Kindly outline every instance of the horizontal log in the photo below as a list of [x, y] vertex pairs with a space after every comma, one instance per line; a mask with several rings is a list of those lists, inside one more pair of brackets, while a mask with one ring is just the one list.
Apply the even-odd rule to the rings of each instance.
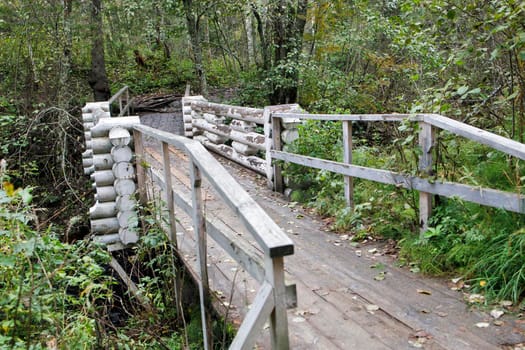
[[212, 132], [206, 131], [203, 134], [209, 141], [215, 144], [221, 144], [225, 143], [228, 139], [228, 137], [217, 134]]
[[92, 149], [94, 154], [106, 154], [110, 153], [112, 146], [112, 145], [108, 137], [99, 137], [95, 138], [92, 138], [91, 141], [86, 142], [86, 146], [87, 144], [91, 150]]
[[82, 158], [86, 159], [87, 158], [91, 158], [93, 157], [93, 153], [92, 149], [91, 149], [84, 151], [82, 154]]
[[93, 118], [93, 122], [96, 126], [100, 121], [101, 120], [106, 118], [110, 118], [111, 116], [110, 112], [102, 110], [103, 109], [97, 108], [92, 112]]
[[92, 206], [89, 210], [89, 215], [91, 219], [95, 219], [108, 218], [115, 217], [117, 214], [117, 210], [116, 203], [114, 202], [96, 202], [94, 206]]
[[107, 101], [108, 105], [110, 105], [113, 103], [121, 96], [129, 90], [129, 88], [128, 86], [124, 86]]
[[231, 130], [231, 128], [227, 126], [223, 126], [219, 127], [208, 123], [202, 120], [194, 120], [193, 125], [198, 128], [221, 136], [225, 138], [245, 144], [254, 148], [258, 150], [265, 150], [265, 139], [264, 135], [259, 134], [255, 133], [246, 133], [244, 134], [240, 132]]
[[132, 211], [136, 209], [137, 202], [134, 197], [133, 195], [125, 195], [123, 196], [117, 196], [116, 201], [116, 205], [118, 210], [123, 211]]
[[89, 131], [85, 131], [84, 134], [84, 140], [86, 141], [90, 141], [92, 139], [91, 134]]
[[130, 144], [131, 140], [131, 136], [130, 131], [120, 127], [117, 127], [112, 129], [109, 132], [109, 137], [110, 141], [113, 146], [126, 146]]
[[299, 138], [299, 133], [297, 129], [286, 129], [281, 132], [281, 141], [288, 144], [291, 143]]
[[93, 115], [90, 111], [90, 113], [82, 113], [82, 122], [93, 122]]
[[112, 168], [112, 171], [114, 175], [115, 179], [133, 179], [135, 174], [134, 165], [128, 162], [118, 162], [120, 163], [115, 163]]
[[94, 124], [93, 122], [85, 122], [84, 121], [83, 126], [84, 131], [89, 131], [93, 128]]
[[232, 148], [238, 153], [246, 156], [250, 156], [255, 155], [258, 151], [257, 149], [248, 145], [236, 141], [232, 141]]
[[128, 146], [114, 146], [111, 150], [111, 155], [115, 163], [122, 162], [131, 162], [131, 161], [133, 157], [133, 153], [130, 147]]
[[495, 134], [446, 117], [439, 115], [421, 115], [425, 122], [441, 129], [446, 130], [452, 133], [483, 144], [508, 154], [523, 160], [525, 160], [525, 145], [516, 141]]
[[211, 143], [207, 138], [200, 136], [193, 138], [201, 143], [208, 149], [244, 166], [262, 175], [266, 175], [266, 163], [263, 159], [253, 156], [245, 156], [241, 154], [236, 152], [232, 147], [222, 144], [219, 145]]
[[120, 238], [118, 233], [113, 233], [111, 234], [107, 234], [95, 236], [92, 237], [93, 241], [99, 243], [103, 244], [107, 244], [120, 243]]
[[137, 229], [129, 228], [120, 228], [119, 231], [118, 235], [121, 242], [126, 245], [133, 244], [137, 243], [139, 239], [139, 235]]
[[214, 114], [207, 113], [203, 113], [203, 118], [209, 123], [215, 125], [221, 125], [225, 123], [226, 118], [221, 116], [218, 116]]
[[134, 181], [130, 179], [116, 179], [114, 185], [115, 191], [119, 196], [130, 195], [134, 194], [134, 193], [136, 189], [136, 185]]
[[342, 163], [277, 151], [271, 151], [271, 158], [277, 159], [318, 169], [326, 170], [348, 176], [355, 177], [405, 188], [452, 198], [456, 197], [466, 201], [507, 210], [520, 213], [525, 213], [525, 196], [519, 194], [484, 188], [449, 182], [430, 182], [425, 179], [413, 176], [409, 176], [390, 171], [371, 168]]
[[91, 129], [92, 136], [93, 138], [100, 137], [104, 137], [108, 136], [110, 129], [117, 127], [121, 127], [130, 130], [135, 126], [140, 124], [140, 118], [137, 116], [132, 116], [128, 117], [110, 118], [101, 119], [98, 124]]
[[127, 227], [134, 228], [138, 227], [138, 216], [136, 211], [119, 211], [117, 215], [117, 217], [119, 224], [121, 228], [125, 228]]
[[84, 170], [84, 174], [86, 175], [90, 175], [95, 172], [95, 170], [94, 166], [89, 166], [91, 167], [85, 167]]
[[93, 166], [94, 164], [96, 170], [109, 170], [113, 167], [114, 162], [110, 154], [94, 154], [93, 159]]
[[82, 109], [82, 113], [89, 113], [93, 111], [93, 110], [97, 108], [101, 108], [106, 111], [109, 111], [109, 103], [106, 101], [102, 101], [100, 102], [88, 102]]
[[100, 171], [97, 171], [92, 174], [91, 175], [91, 179], [98, 187], [107, 186], [112, 186], [115, 180], [115, 178], [114, 174], [112, 170], [104, 170]]
[[83, 158], [82, 161], [82, 165], [85, 169], [86, 168], [93, 166], [93, 158]]
[[115, 201], [117, 194], [114, 187], [112, 186], [102, 186], [96, 188], [96, 192], [95, 197], [96, 201], [102, 202], [106, 202]]
[[196, 101], [191, 103], [192, 109], [197, 110], [203, 113], [209, 113], [221, 116], [252, 122], [259, 124], [263, 124], [263, 109], [258, 108], [254, 108], [235, 106], [208, 102], [202, 101]]
[[254, 123], [241, 120], [232, 120], [230, 124], [231, 129], [247, 133], [248, 132], [254, 132], [256, 128], [256, 124]]
[[107, 218], [97, 219], [91, 220], [91, 232], [95, 233], [96, 234], [102, 234], [117, 233], [119, 229], [120, 228], [119, 223], [116, 217], [112, 217], [114, 218]]

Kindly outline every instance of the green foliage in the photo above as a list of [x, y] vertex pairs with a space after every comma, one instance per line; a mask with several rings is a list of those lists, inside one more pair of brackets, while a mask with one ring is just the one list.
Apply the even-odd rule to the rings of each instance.
[[89, 344], [96, 344], [97, 322], [97, 314], [105, 307], [101, 300], [111, 300], [112, 294], [110, 286], [113, 280], [106, 275], [102, 264], [108, 263], [109, 255], [100, 248], [80, 242], [73, 245], [62, 243], [52, 227], [42, 230], [36, 230], [31, 227], [34, 216], [30, 202], [31, 198], [29, 189], [19, 190], [11, 194], [1, 189], [0, 197], [0, 347], [19, 349], [23, 348], [42, 349], [47, 348], [46, 344], [55, 344], [61, 348], [83, 349]]

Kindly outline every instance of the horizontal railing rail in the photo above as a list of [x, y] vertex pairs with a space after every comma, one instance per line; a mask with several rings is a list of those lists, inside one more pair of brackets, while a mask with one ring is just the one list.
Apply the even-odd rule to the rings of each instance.
[[[273, 349], [289, 349], [288, 330], [286, 308], [294, 294], [294, 287], [286, 287], [284, 281], [284, 256], [293, 254], [294, 250], [293, 242], [203, 146], [199, 142], [138, 124], [134, 129], [135, 148], [138, 157], [145, 157], [142, 139], [145, 135], [162, 143], [164, 175], [152, 171], [151, 175], [166, 191], [172, 239], [176, 245], [175, 224], [175, 204], [192, 217], [197, 246], [197, 257], [199, 264], [199, 286], [203, 325], [206, 325], [205, 305], [209, 304], [206, 250], [207, 235], [211, 237], [261, 284], [260, 288], [231, 346], [232, 349], [251, 349], [265, 322], [269, 319]], [[203, 210], [204, 205], [201, 194], [202, 178], [205, 178], [219, 196], [239, 217], [262, 251], [262, 260], [254, 248], [222, 228], [219, 220], [213, 220], [213, 215], [204, 215]], [[187, 194], [174, 192], [171, 182], [171, 171], [169, 155], [169, 145], [186, 153], [189, 159], [191, 187], [191, 204]], [[139, 159], [137, 173], [139, 191], [145, 191], [146, 169]], [[141, 192], [140, 197], [144, 200], [145, 194]], [[205, 337], [205, 349], [209, 346]]]
[[[420, 195], [420, 225], [423, 232], [426, 228], [432, 209], [431, 195], [438, 195], [448, 197], [457, 197], [463, 200], [520, 213], [525, 213], [525, 196], [519, 193], [510, 192], [459, 183], [427, 179], [431, 174], [433, 163], [432, 151], [435, 146], [435, 128], [441, 129], [487, 146], [523, 160], [525, 159], [525, 145], [521, 143], [440, 115], [432, 114], [368, 114], [342, 115], [293, 113], [279, 112], [271, 115], [274, 130], [272, 139], [271, 158], [277, 160], [325, 170], [344, 175], [345, 181], [345, 193], [349, 205], [353, 206], [353, 177], [359, 178], [419, 191]], [[422, 151], [419, 160], [419, 170], [422, 176], [411, 176], [392, 171], [352, 165], [352, 122], [375, 122], [379, 121], [388, 122], [401, 122], [406, 120], [419, 123], [419, 145]], [[339, 162], [284, 152], [281, 147], [280, 132], [281, 121], [290, 119], [332, 121], [342, 121], [343, 127], [344, 162]], [[274, 162], [274, 172], [273, 177], [277, 190], [281, 190], [283, 181], [279, 164]]]
[[[129, 116], [131, 112], [132, 99], [130, 99], [129, 90], [129, 86], [125, 86], [122, 88], [109, 99], [108, 102], [110, 107], [110, 109], [112, 104], [118, 101], [119, 111], [118, 117], [122, 116], [127, 115]], [[124, 102], [125, 100], [125, 104], [124, 106]]]

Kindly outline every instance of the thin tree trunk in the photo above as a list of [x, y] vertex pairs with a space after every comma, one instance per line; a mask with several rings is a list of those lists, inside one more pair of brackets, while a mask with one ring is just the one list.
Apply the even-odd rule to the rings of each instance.
[[93, 44], [91, 52], [91, 72], [89, 80], [89, 83], [93, 91], [94, 99], [96, 101], [108, 101], [111, 95], [105, 66], [104, 48], [103, 25], [101, 10], [101, 0], [92, 0], [92, 14], [91, 18], [92, 22], [92, 36]]
[[64, 0], [63, 3], [64, 8], [63, 17], [63, 28], [65, 39], [63, 50], [63, 56], [61, 62], [60, 68], [59, 87], [59, 92], [57, 98], [58, 105], [61, 107], [65, 107], [66, 101], [66, 97], [68, 89], [69, 75], [71, 67], [72, 34], [71, 27], [72, 0]]
[[244, 24], [246, 33], [247, 42], [246, 40], [247, 48], [247, 59], [248, 67], [252, 66], [253, 65], [255, 61], [254, 56], [255, 56], [254, 51], [255, 53], [254, 44], [253, 31], [252, 26], [253, 24], [251, 12], [249, 10], [245, 12], [244, 20]]
[[200, 31], [199, 18], [193, 14], [193, 10], [192, 6], [193, 2], [192, 0], [183, 0], [184, 10], [186, 18], [188, 33], [190, 37], [190, 41], [192, 52], [195, 71], [199, 80], [200, 88], [200, 93], [203, 95], [207, 95], [207, 83], [205, 71], [203, 64], [203, 60], [202, 49], [200, 38]]

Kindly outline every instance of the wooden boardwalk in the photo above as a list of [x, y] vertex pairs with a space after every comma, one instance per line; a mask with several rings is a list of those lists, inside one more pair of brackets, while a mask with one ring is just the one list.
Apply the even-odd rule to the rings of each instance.
[[[501, 326], [494, 326], [489, 313], [467, 308], [461, 292], [451, 290], [443, 280], [430, 279], [395, 266], [395, 261], [383, 252], [389, 248], [380, 243], [370, 243], [356, 247], [340, 236], [326, 231], [321, 220], [286, 201], [282, 196], [267, 189], [265, 179], [228, 161], [221, 160], [225, 166], [256, 201], [293, 240], [295, 245], [295, 254], [284, 259], [288, 280], [297, 286], [298, 306], [288, 311], [290, 341], [292, 349], [500, 349], [524, 341], [523, 328], [519, 322], [505, 315]], [[210, 238], [208, 245], [208, 270], [216, 306], [232, 320], [237, 323], [246, 313], [257, 289], [256, 282], [246, 273]], [[205, 218], [234, 233], [257, 249], [241, 229], [235, 214], [221, 203], [205, 183]], [[182, 256], [190, 269], [197, 269], [195, 245], [190, 218], [180, 214], [178, 218], [177, 237]], [[170, 150], [174, 186], [178, 193], [186, 193], [191, 203], [187, 170], [181, 164], [188, 165], [180, 151]], [[146, 142], [147, 159], [153, 173], [161, 173], [162, 154], [156, 144]], [[269, 348], [267, 334], [258, 344], [259, 349]], [[478, 322], [489, 322], [489, 328], [477, 328]], [[381, 281], [374, 278], [379, 275], [385, 276]]]

